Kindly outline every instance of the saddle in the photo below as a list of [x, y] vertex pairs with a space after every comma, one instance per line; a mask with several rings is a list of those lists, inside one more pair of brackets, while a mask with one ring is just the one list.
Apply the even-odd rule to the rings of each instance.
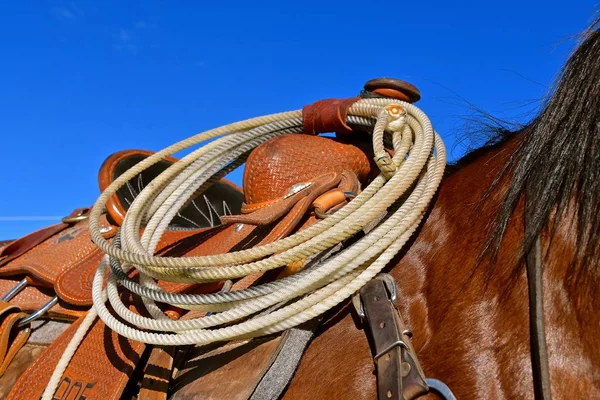
[[[379, 173], [368, 134], [347, 123], [345, 112], [351, 103], [337, 100], [317, 103], [305, 111], [305, 131], [311, 133], [336, 132], [336, 137], [323, 137], [298, 133], [275, 137], [258, 146], [247, 155], [243, 178], [243, 189], [222, 177], [210, 182], [195, 194], [175, 216], [157, 245], [155, 254], [162, 256], [193, 257], [243, 250], [270, 243], [303, 230], [341, 209]], [[298, 327], [261, 338], [236, 340], [216, 345], [164, 347], [126, 339], [110, 329], [100, 320], [95, 321], [75, 352], [54, 394], [55, 399], [116, 399], [120, 398], [167, 399], [208, 398], [257, 399], [278, 398], [292, 377], [304, 349], [308, 345], [319, 322], [318, 318]], [[92, 241], [87, 221], [89, 208], [75, 210], [61, 222], [13, 241], [0, 242], [0, 353], [0, 397], [9, 399], [40, 398], [60, 357], [92, 306], [92, 284], [98, 264], [108, 262], [103, 253]], [[415, 398], [429, 389], [410, 341], [410, 334], [393, 304], [394, 282], [384, 276], [364, 286], [355, 301], [367, 328], [373, 333], [372, 341], [380, 384], [380, 398]], [[119, 229], [130, 206], [141, 191], [177, 159], [169, 157], [132, 178], [108, 200], [100, 219], [100, 233], [111, 242], [119, 241]], [[234, 280], [204, 283], [157, 281], [160, 287], [173, 293], [206, 294], [240, 290], [292, 274], [329, 256], [323, 253], [319, 258]], [[110, 155], [101, 166], [98, 177], [101, 192], [125, 172], [154, 153], [142, 150], [126, 150]], [[380, 78], [366, 85], [361, 96], [390, 97], [410, 102], [418, 100], [419, 94], [415, 87], [399, 81]], [[204, 313], [171, 306], [160, 307], [173, 320], [183, 320]], [[139, 296], [129, 293], [120, 295], [123, 303], [131, 310], [147, 316]], [[385, 367], [382, 355], [388, 352], [401, 361]], [[373, 318], [388, 320], [389, 330], [377, 330]], [[373, 304], [370, 292], [389, 300], [383, 304]], [[133, 269], [126, 277], [134, 281], [138, 278]], [[388, 346], [399, 341], [403, 346]]]

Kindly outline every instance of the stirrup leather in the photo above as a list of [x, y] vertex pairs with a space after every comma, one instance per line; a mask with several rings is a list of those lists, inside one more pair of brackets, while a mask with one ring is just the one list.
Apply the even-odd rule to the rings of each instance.
[[377, 375], [378, 399], [409, 400], [414, 399], [432, 392], [442, 399], [455, 400], [453, 393], [443, 382], [436, 379], [426, 378], [420, 364], [416, 353], [411, 343], [412, 333], [406, 326], [396, 306], [397, 293], [395, 279], [389, 274], [381, 273], [365, 285], [352, 299], [353, 304], [360, 318], [369, 328], [369, 342], [373, 352]]

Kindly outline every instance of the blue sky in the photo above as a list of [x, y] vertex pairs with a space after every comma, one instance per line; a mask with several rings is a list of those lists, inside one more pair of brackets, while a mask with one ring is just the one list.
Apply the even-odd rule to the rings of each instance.
[[0, 238], [13, 238], [52, 223], [75, 208], [93, 204], [99, 193], [96, 178], [98, 167], [109, 153], [128, 148], [157, 150], [200, 131], [249, 117], [299, 108], [320, 98], [354, 96], [367, 79], [392, 75], [418, 85], [424, 98], [417, 104], [427, 113], [451, 150], [452, 160], [463, 154], [466, 148], [458, 140], [471, 113], [468, 103], [511, 121], [525, 121], [536, 109], [575, 44], [573, 37], [590, 23], [599, 5], [598, 0], [547, 1], [453, 2], [435, 0], [418, 2], [327, 2], [237, 2], [128, 2], [56, 1], [6, 2], [0, 15], [0, 136], [3, 142], [0, 163]]

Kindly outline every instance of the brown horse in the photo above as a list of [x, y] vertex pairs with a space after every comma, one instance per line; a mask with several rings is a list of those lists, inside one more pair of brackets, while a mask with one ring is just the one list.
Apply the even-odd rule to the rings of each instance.
[[[543, 246], [543, 281], [546, 330], [552, 394], [555, 398], [600, 398], [600, 310], [598, 265], [600, 253], [600, 30], [591, 29], [565, 66], [554, 92], [539, 115], [525, 128], [513, 134], [499, 129], [492, 144], [468, 154], [453, 167], [443, 182], [434, 206], [415, 241], [388, 271], [397, 281], [402, 314], [415, 335], [413, 340], [426, 375], [445, 381], [458, 398], [533, 398], [533, 382], [530, 352], [530, 334], [524, 254], [532, 247], [539, 232]], [[356, 326], [350, 312], [351, 306], [345, 305], [323, 325], [304, 356], [295, 377], [285, 395], [285, 399], [327, 398], [374, 399], [377, 392], [372, 360], [366, 336]]]

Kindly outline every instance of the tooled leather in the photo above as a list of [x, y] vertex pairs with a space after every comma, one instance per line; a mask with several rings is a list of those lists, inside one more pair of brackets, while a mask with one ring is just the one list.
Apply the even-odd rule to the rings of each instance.
[[[85, 263], [97, 264], [103, 255], [92, 241], [87, 226], [87, 221], [82, 221], [53, 236], [21, 256], [0, 268], [0, 276], [4, 277], [24, 274], [31, 278], [33, 283], [48, 287], [53, 287], [59, 275], [64, 271], [76, 266]], [[108, 225], [106, 217], [102, 215], [100, 225]]]
[[68, 225], [60, 223], [39, 230], [7, 244], [0, 249], [0, 267], [19, 257], [45, 240], [68, 227]]
[[[98, 263], [83, 263], [74, 268], [70, 268], [62, 272], [56, 281], [55, 287], [57, 295], [66, 302], [73, 305], [83, 307], [89, 307], [93, 304], [92, 293], [92, 286], [94, 277]], [[163, 236], [157, 246], [157, 253], [163, 256], [183, 255], [188, 251], [178, 252], [175, 246], [185, 240], [209, 231], [206, 228], [192, 231], [167, 231]], [[164, 289], [172, 292], [183, 293], [190, 290], [190, 284], [185, 284], [173, 282], [159, 281], [159, 285]], [[218, 286], [214, 284], [205, 284], [201, 286], [207, 291], [211, 291], [218, 290]]]
[[331, 172], [340, 172], [347, 170], [355, 172], [362, 184], [367, 181], [371, 169], [370, 158], [359, 146], [352, 142], [347, 142], [340, 139], [335, 139], [297, 134], [292, 134], [271, 139], [255, 149], [248, 158], [243, 180], [245, 203], [254, 204], [282, 197], [287, 193], [292, 186], [298, 183], [310, 181], [316, 177]]
[[[70, 226], [66, 223], [60, 223], [46, 227], [15, 240], [7, 242], [2, 242], [0, 249], [0, 267], [21, 256], [41, 243]], [[67, 217], [72, 217], [79, 216], [88, 211], [88, 208], [80, 208], [72, 211]]]
[[261, 202], [259, 207], [249, 207], [244, 209], [241, 215], [222, 216], [220, 221], [224, 224], [240, 223], [254, 225], [267, 225], [272, 223], [283, 216], [292, 209], [299, 200], [306, 196], [306, 189], [289, 197], [284, 197], [267, 202]]
[[[117, 334], [105, 327], [102, 321], [97, 320], [76, 353], [63, 377], [89, 384], [96, 382], [85, 393], [90, 398], [115, 399], [119, 398], [121, 391], [127, 382], [140, 355], [144, 348], [143, 344], [127, 340], [121, 337], [117, 339]], [[52, 370], [56, 362], [73, 333], [73, 325], [47, 349], [29, 368], [22, 376], [26, 378], [21, 378], [10, 395], [13, 396], [26, 385], [25, 380], [30, 379], [41, 380], [46, 383], [50, 376], [43, 371], [48, 369]], [[106, 340], [107, 334], [111, 335], [111, 343], [117, 343], [123, 348], [117, 348], [113, 353], [119, 354], [119, 360], [126, 360], [124, 367], [111, 364], [111, 359], [104, 355], [107, 349]], [[27, 386], [26, 395], [39, 396], [43, 390], [44, 386], [32, 388]], [[171, 235], [166, 235], [171, 239], [185, 240], [185, 236], [189, 236], [190, 232], [175, 232]], [[204, 251], [224, 252], [229, 249], [216, 247], [205, 247]], [[158, 245], [168, 247], [170, 241], [164, 240]], [[61, 394], [61, 386], [55, 395], [60, 398]], [[221, 247], [228, 244], [217, 241]], [[85, 356], [93, 353], [94, 357], [89, 358]], [[129, 349], [127, 355], [124, 353]], [[79, 325], [79, 321], [74, 324]]]
[[300, 201], [306, 198], [314, 199], [333, 187], [337, 186], [341, 179], [341, 174], [334, 172], [330, 172], [314, 178], [309, 186], [288, 197], [284, 196], [278, 199], [272, 201], [270, 206], [260, 208], [255, 211], [248, 214], [227, 216], [221, 218], [222, 223], [241, 223], [255, 225], [265, 225], [273, 222], [290, 212]]
[[[92, 241], [88, 226], [86, 220], [82, 231], [65, 246], [69, 246], [68, 251], [80, 251], [79, 255], [74, 254], [70, 260], [65, 261], [64, 265], [60, 272], [55, 278], [54, 289], [60, 299], [70, 304], [77, 306], [91, 306], [91, 282], [94, 276], [89, 276], [91, 270], [95, 270], [103, 256], [102, 252]], [[110, 226], [107, 219], [106, 215], [101, 215], [99, 223], [101, 228]]]
[[[117, 339], [117, 334], [106, 327], [101, 321], [97, 320], [78, 349], [63, 377], [88, 383], [97, 382], [85, 392], [90, 398], [113, 399], [119, 398], [121, 391], [127, 382], [144, 347], [141, 343], [127, 340], [121, 337]], [[50, 375], [47, 371], [51, 372], [80, 320], [66, 330], [28, 369], [19, 380], [11, 394], [15, 399], [20, 398], [15, 394], [23, 390], [27, 398], [39, 397]], [[251, 226], [239, 235], [234, 226], [214, 228], [217, 234], [209, 237], [213, 245], [203, 246], [194, 249], [193, 253], [200, 253], [209, 254], [228, 251], [230, 246], [235, 245], [235, 240], [222, 240], [214, 239], [219, 232], [226, 236], [233, 236], [241, 239], [255, 228]], [[114, 353], [119, 354], [118, 360], [126, 360], [124, 367], [111, 364], [111, 358], [105, 355], [107, 349], [111, 350], [101, 338], [111, 334], [111, 343], [118, 343], [124, 348], [109, 352], [114, 360]], [[35, 387], [26, 386], [29, 379], [43, 382]], [[191, 233], [178, 233], [171, 236], [185, 241], [182, 237]], [[129, 355], [132, 359], [123, 354], [126, 348], [130, 348]], [[61, 397], [60, 387], [55, 396]], [[94, 357], [85, 357], [92, 353]]]
[[[32, 286], [27, 286], [16, 295], [9, 303], [18, 305], [22, 311], [29, 314], [39, 309], [51, 299], [54, 295], [51, 290]], [[52, 307], [44, 317], [61, 320], [70, 321], [74, 321], [86, 312], [86, 310], [75, 308], [70, 308], [69, 304], [59, 301], [59, 303]], [[0, 279], [0, 295], [3, 295], [16, 286], [19, 280], [14, 280]]]
[[340, 174], [332, 173], [323, 176], [315, 181], [313, 190], [309, 191], [312, 187], [307, 188], [308, 194], [299, 200], [290, 211], [273, 229], [261, 242], [260, 244], [266, 244], [284, 237], [290, 234], [297, 226], [309, 209], [312, 203], [317, 197], [338, 184], [340, 180]]
[[[73, 389], [80, 394], [77, 398], [84, 396], [89, 399], [104, 399], [111, 400], [120, 398], [123, 390], [135, 369], [146, 346], [142, 343], [126, 339], [108, 328], [101, 320], [97, 319], [92, 326], [79, 346], [62, 377], [61, 382], [54, 396], [60, 399]], [[9, 394], [8, 399], [31, 399], [40, 398], [60, 357], [83, 319], [81, 318], [74, 323], [35, 360], [20, 377]]]
[[[312, 181], [323, 174], [323, 165], [317, 162], [318, 168], [312, 168], [311, 161], [319, 154], [314, 149], [320, 147], [327, 152], [329, 146], [337, 147], [339, 152], [353, 154], [354, 159], [344, 161], [348, 164], [338, 163], [329, 166], [337, 177], [343, 171], [353, 171], [340, 179], [335, 180], [335, 185], [343, 186], [344, 191], [358, 191], [356, 175], [360, 176], [364, 183], [369, 175], [370, 163], [363, 151], [353, 145], [345, 145], [328, 139], [299, 135], [290, 136], [271, 140], [257, 148], [249, 157], [244, 178], [246, 201], [251, 204], [259, 202], [269, 203], [266, 207], [273, 207], [278, 197], [284, 196], [292, 185], [301, 182]], [[211, 363], [191, 361], [175, 380], [175, 387], [181, 383], [181, 388], [173, 395], [172, 399], [184, 399], [188, 396], [200, 396], [204, 398], [247, 398], [262, 375], [256, 373], [256, 366], [266, 365], [277, 347], [273, 341], [259, 346], [259, 353], [255, 349], [233, 356], [221, 355], [228, 358], [228, 362], [215, 370], [206, 370], [203, 366]], [[271, 234], [284, 236], [294, 229], [305, 228], [318, 221], [305, 213], [316, 197], [303, 195], [301, 199], [296, 201], [294, 207], [261, 243], [276, 239]], [[294, 152], [304, 152], [306, 141], [313, 145], [308, 164], [303, 171], [298, 171], [298, 166], [294, 166], [294, 160], [304, 157]], [[244, 278], [234, 284], [232, 290], [239, 290], [252, 284], [260, 278], [261, 274], [255, 274]], [[331, 186], [324, 185], [322, 190], [313, 192], [320, 194], [326, 192]], [[278, 185], [278, 181], [286, 183], [273, 189], [270, 185]], [[236, 377], [235, 382], [226, 381], [231, 375]], [[242, 225], [241, 230], [250, 229], [247, 225]], [[227, 222], [237, 221], [234, 216]], [[256, 207], [257, 212], [262, 211], [262, 207]], [[274, 158], [262, 158], [267, 154]], [[265, 174], [261, 178], [257, 174]], [[280, 336], [275, 341], [280, 342]], [[284, 162], [279, 162], [280, 157]]]
[[[338, 172], [347, 169], [355, 172], [362, 181], [366, 180], [370, 169], [369, 159], [358, 147], [329, 139], [301, 135], [302, 139], [295, 142], [284, 139], [280, 144], [292, 146], [284, 150], [284, 154], [292, 154], [291, 150], [307, 151], [311, 152], [310, 160], [319, 155], [318, 147], [324, 152], [333, 155], [304, 165], [289, 168], [285, 164], [265, 158], [256, 158], [254, 164], [248, 159], [247, 170], [251, 175], [256, 172], [260, 164], [267, 164], [274, 176], [245, 176], [243, 181], [252, 180], [246, 199], [253, 198], [268, 200], [285, 194], [294, 183], [310, 180], [326, 172]], [[104, 352], [97, 349], [106, 349], [103, 341], [97, 338], [109, 335], [108, 330], [101, 321], [97, 321], [76, 353], [65, 375], [81, 381], [85, 380], [100, 379], [90, 390], [93, 395], [89, 398], [113, 398], [124, 385], [134, 364], [125, 361], [125, 368], [128, 372], [124, 375], [117, 372]], [[261, 232], [258, 227], [246, 225], [236, 231], [236, 226], [230, 225], [194, 234], [187, 233], [174, 244], [169, 244], [169, 249], [175, 249], [187, 240], [195, 241], [194, 235], [201, 237], [184, 253], [188, 256], [219, 253], [251, 246], [265, 237], [269, 231]], [[17, 384], [13, 393], [29, 393], [34, 397], [39, 396], [57, 360], [77, 325], [75, 324], [41, 356], [36, 365], [32, 365]], [[136, 347], [124, 338], [116, 339], [114, 332], [110, 332], [110, 336], [115, 338], [111, 341], [135, 347], [129, 355], [135, 357], [140, 355], [143, 347]], [[277, 174], [294, 175], [290, 178], [282, 178], [286, 182], [279, 187], [271, 188], [269, 183], [278, 180]], [[129, 360], [123, 353], [124, 349], [112, 351], [109, 346], [108, 350], [115, 358], [115, 352], [120, 355], [116, 358]], [[38, 383], [34, 389], [21, 381], [33, 378]], [[289, 225], [293, 228], [304, 217], [304, 213], [298, 213], [299, 219]], [[301, 159], [302, 155], [284, 156], [285, 159]], [[324, 166], [324, 159], [331, 160], [331, 165]], [[264, 150], [259, 147], [256, 151], [260, 152]], [[110, 377], [110, 385], [105, 382]]]

